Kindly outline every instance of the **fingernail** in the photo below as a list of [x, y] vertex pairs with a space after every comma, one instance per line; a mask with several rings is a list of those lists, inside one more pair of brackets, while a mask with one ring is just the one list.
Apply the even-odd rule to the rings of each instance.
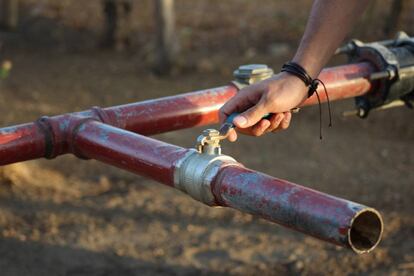
[[241, 127], [247, 124], [247, 119], [243, 116], [238, 116], [234, 118], [233, 123], [236, 124], [236, 125]]

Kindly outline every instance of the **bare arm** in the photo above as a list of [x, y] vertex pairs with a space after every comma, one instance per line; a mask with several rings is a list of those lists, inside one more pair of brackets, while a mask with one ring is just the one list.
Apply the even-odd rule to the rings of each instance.
[[313, 5], [304, 34], [298, 49], [292, 60], [302, 65], [308, 72], [311, 76], [315, 78], [323, 67], [329, 60], [333, 54], [364, 10], [368, 3], [368, 0], [349, 0], [345, 1], [341, 0], [316, 0]]
[[[224, 105], [220, 111], [220, 117], [222, 121], [233, 112], [243, 112], [233, 120], [239, 131], [249, 135], [260, 136], [267, 132], [288, 128], [291, 118], [289, 110], [296, 107], [307, 98], [308, 89], [300, 79], [287, 73], [280, 73], [271, 78], [240, 90], [238, 94]], [[357, 18], [361, 15], [369, 0], [315, 0], [309, 17], [305, 31], [293, 61], [305, 68], [311, 76], [315, 79], [354, 24]], [[229, 136], [229, 140], [234, 141], [238, 138], [234, 130]], [[275, 114], [269, 120], [260, 118], [269, 113]]]

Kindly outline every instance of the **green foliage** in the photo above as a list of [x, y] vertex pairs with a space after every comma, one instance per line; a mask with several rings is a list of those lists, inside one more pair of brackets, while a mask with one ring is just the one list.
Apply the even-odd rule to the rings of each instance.
[[1, 64], [0, 73], [0, 79], [4, 79], [8, 77], [12, 67], [12, 62], [8, 60], [6, 60]]

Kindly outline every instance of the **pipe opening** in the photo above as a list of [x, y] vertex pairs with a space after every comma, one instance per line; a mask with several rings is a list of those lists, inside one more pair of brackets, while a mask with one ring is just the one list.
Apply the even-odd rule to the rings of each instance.
[[383, 229], [383, 224], [382, 219], [379, 213], [373, 209], [369, 209], [361, 212], [357, 214], [354, 218], [350, 229], [349, 238], [349, 242], [352, 249], [357, 253], [366, 253], [374, 249], [378, 244], [381, 238]]

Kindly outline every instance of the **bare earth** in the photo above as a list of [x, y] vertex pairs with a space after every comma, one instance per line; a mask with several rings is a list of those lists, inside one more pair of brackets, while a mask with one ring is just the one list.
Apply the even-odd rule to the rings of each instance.
[[[340, 117], [341, 111], [352, 107], [352, 101], [334, 104], [334, 125], [332, 129], [324, 128], [325, 138], [321, 143], [318, 138], [317, 108], [308, 108], [295, 116], [292, 127], [286, 132], [257, 139], [243, 137], [239, 142], [225, 145], [223, 150], [248, 166], [266, 173], [377, 208], [382, 212], [385, 222], [385, 236], [379, 247], [372, 254], [357, 256], [351, 252], [233, 210], [209, 208], [174, 190], [151, 181], [93, 161], [80, 161], [71, 156], [65, 156], [52, 160], [38, 160], [7, 166], [0, 171], [0, 269], [2, 275], [201, 275], [219, 274], [270, 275], [303, 273], [304, 275], [333, 274], [411, 275], [414, 271], [414, 223], [413, 212], [414, 152], [412, 148], [414, 136], [412, 111], [403, 108], [374, 114], [366, 120]], [[200, 73], [189, 73], [163, 79], [158, 79], [135, 65], [136, 61], [127, 54], [112, 55], [108, 53], [58, 54], [35, 54], [21, 51], [11, 53], [14, 63], [14, 70], [9, 79], [1, 83], [0, 104], [1, 121], [3, 126], [33, 120], [44, 114], [54, 114], [85, 109], [94, 105], [106, 106], [168, 95], [222, 84], [231, 78], [230, 74]], [[201, 129], [193, 129], [159, 135], [155, 138], [190, 148]]]
[[[353, 108], [353, 101], [334, 102], [334, 127], [328, 130], [326, 105], [324, 121], [324, 140], [319, 140], [317, 107], [303, 109], [294, 119], [289, 131], [260, 138], [243, 137], [236, 143], [226, 143], [222, 150], [251, 168], [325, 192], [377, 208], [383, 215], [385, 223], [384, 237], [378, 248], [368, 255], [358, 256], [349, 251], [233, 210], [207, 207], [177, 191], [143, 178], [94, 161], [82, 161], [68, 155], [52, 160], [38, 160], [6, 166], [0, 169], [0, 275], [10, 276], [27, 275], [295, 275], [414, 275], [414, 131], [413, 110], [402, 108], [372, 114], [367, 120], [340, 117], [341, 112]], [[302, 30], [310, 1], [282, 1], [266, 0], [267, 4], [259, 7], [252, 1], [177, 1], [179, 31], [183, 55], [179, 61], [179, 67], [170, 77], [159, 78], [149, 73], [151, 26], [148, 0], [135, 10], [141, 32], [133, 43], [142, 46], [138, 52], [117, 54], [96, 50], [86, 29], [100, 20], [96, 9], [101, 1], [61, 1], [69, 5], [63, 9], [66, 25], [78, 28], [78, 33], [53, 25], [53, 20], [25, 22], [29, 34], [23, 47], [7, 47], [0, 58], [6, 57], [12, 60], [14, 67], [9, 78], [0, 82], [0, 127], [32, 121], [41, 116], [83, 110], [95, 105], [107, 106], [176, 94], [225, 84], [232, 78], [231, 72], [238, 64], [250, 62], [266, 62], [277, 68], [292, 55], [280, 41], [296, 42]], [[156, 135], [156, 139], [191, 148], [201, 128]], [[383, 6], [372, 4], [376, 11], [368, 13], [367, 18], [379, 24]], [[54, 41], [44, 33], [58, 35]], [[64, 39], [65, 46], [55, 42]], [[377, 32], [368, 32], [377, 39]], [[360, 27], [355, 32], [365, 34]], [[407, 16], [406, 23], [413, 19]], [[372, 30], [381, 30], [373, 25]]]

